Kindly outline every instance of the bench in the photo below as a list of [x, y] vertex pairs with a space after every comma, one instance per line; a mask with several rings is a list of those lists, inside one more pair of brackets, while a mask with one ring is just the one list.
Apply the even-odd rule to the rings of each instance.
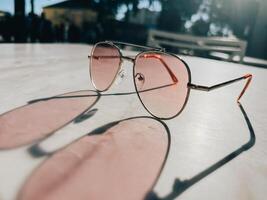
[[246, 52], [247, 42], [245, 41], [233, 38], [217, 37], [200, 37], [196, 36], [179, 34], [162, 31], [154, 30], [149, 30], [148, 35], [147, 45], [152, 46], [177, 48], [181, 51], [191, 51], [194, 56], [194, 51], [204, 51], [209, 53], [218, 52], [222, 52], [228, 55], [227, 61], [236, 61], [235, 57], [238, 56], [238, 61], [242, 63]]

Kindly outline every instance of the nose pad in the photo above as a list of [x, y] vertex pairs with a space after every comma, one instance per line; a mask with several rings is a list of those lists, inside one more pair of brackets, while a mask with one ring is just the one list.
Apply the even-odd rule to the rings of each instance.
[[121, 69], [118, 73], [116, 79], [115, 84], [118, 85], [125, 79], [126, 75], [126, 71], [123, 69]]
[[144, 85], [145, 81], [145, 76], [141, 73], [137, 73], [135, 76], [135, 80], [136, 84], [138, 87], [138, 89], [142, 89]]

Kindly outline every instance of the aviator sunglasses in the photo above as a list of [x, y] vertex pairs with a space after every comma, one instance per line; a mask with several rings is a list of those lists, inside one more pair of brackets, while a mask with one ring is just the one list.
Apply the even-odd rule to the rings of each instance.
[[[91, 54], [88, 56], [90, 60], [90, 65], [89, 69], [91, 81], [96, 90], [100, 92], [107, 91], [112, 85], [121, 69], [122, 61], [127, 60], [133, 62], [133, 79], [136, 92], [141, 102], [147, 111], [154, 117], [165, 120], [174, 118], [182, 112], [188, 100], [191, 88], [192, 90], [210, 91], [236, 82], [241, 80], [246, 79], [247, 81], [237, 100], [238, 103], [251, 82], [252, 76], [251, 74], [247, 74], [241, 77], [224, 82], [209, 87], [191, 83], [191, 73], [187, 63], [174, 54], [165, 52], [165, 48], [152, 47], [114, 41], [103, 41], [95, 44], [92, 49]], [[142, 52], [133, 57], [123, 55], [118, 45], [129, 46], [142, 49]]]

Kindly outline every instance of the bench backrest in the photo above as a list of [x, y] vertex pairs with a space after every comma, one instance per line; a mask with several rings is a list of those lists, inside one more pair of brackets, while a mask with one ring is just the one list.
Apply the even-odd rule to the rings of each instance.
[[247, 42], [242, 40], [222, 37], [202, 37], [187, 35], [172, 33], [167, 32], [163, 31], [153, 30], [149, 30], [147, 44], [150, 46], [157, 46], [161, 47], [165, 46], [176, 47], [182, 50], [186, 49], [187, 50], [197, 50], [213, 52], [221, 52], [229, 54], [229, 60], [232, 60], [234, 56], [238, 55], [240, 58], [240, 62], [242, 62], [245, 55], [247, 46]]

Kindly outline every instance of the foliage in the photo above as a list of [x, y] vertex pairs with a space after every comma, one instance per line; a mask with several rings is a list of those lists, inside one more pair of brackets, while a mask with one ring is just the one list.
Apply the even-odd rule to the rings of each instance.
[[183, 23], [192, 16], [192, 14], [196, 13], [199, 7], [202, 2], [202, 0], [161, 0], [162, 6], [162, 11], [158, 21], [158, 28], [165, 30], [174, 32], [178, 32], [181, 31]]
[[124, 5], [127, 7], [126, 18], [126, 22], [128, 19], [130, 11], [132, 11], [137, 12], [138, 8], [139, 7], [137, 7], [140, 0], [94, 0], [94, 3], [100, 14], [100, 18], [108, 15], [112, 15], [115, 16], [120, 6]]
[[216, 23], [220, 26], [230, 26], [233, 31], [235, 35], [239, 37], [244, 39], [248, 38], [251, 34], [254, 26], [255, 24], [257, 14], [259, 7], [259, 1], [249, 0], [213, 0], [211, 1], [210, 10], [210, 18], [212, 23]]

